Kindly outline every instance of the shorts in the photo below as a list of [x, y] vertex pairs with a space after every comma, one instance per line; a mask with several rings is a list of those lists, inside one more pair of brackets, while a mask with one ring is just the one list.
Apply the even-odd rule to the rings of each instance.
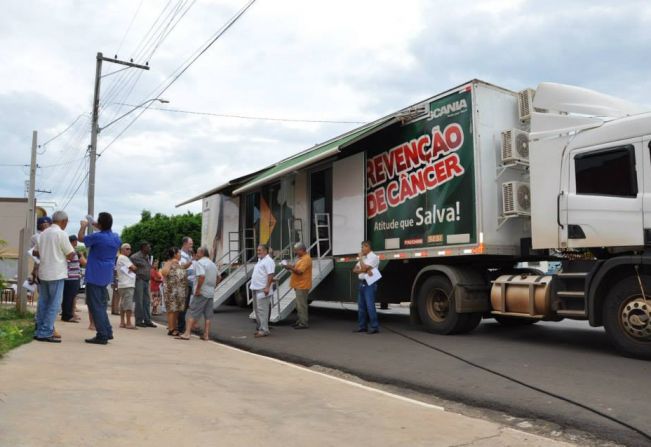
[[135, 287], [129, 287], [127, 288], [122, 288], [118, 289], [120, 296], [120, 311], [134, 311], [134, 297]]
[[206, 320], [210, 320], [213, 313], [213, 298], [208, 298], [203, 296], [199, 296], [193, 295], [190, 300], [189, 307], [185, 315], [195, 320], [199, 320], [203, 316]]

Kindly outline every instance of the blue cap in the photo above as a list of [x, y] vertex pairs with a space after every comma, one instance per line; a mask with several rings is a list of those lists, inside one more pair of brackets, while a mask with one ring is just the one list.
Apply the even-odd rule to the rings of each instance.
[[37, 219], [37, 226], [40, 226], [45, 223], [51, 224], [52, 222], [51, 218], [47, 216], [44, 216]]

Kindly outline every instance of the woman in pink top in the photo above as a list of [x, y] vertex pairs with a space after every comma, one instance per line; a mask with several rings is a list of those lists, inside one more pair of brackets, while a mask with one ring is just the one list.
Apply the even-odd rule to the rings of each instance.
[[163, 279], [162, 274], [158, 271], [157, 267], [159, 263], [158, 260], [154, 260], [150, 273], [150, 292], [152, 303], [152, 315], [160, 315], [159, 308], [161, 302], [160, 287], [162, 283]]

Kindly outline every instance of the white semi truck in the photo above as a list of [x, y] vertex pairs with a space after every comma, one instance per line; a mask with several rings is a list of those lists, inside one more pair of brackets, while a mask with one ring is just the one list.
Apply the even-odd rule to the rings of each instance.
[[[347, 301], [356, 299], [357, 279], [351, 272], [361, 240], [370, 240], [380, 257], [383, 277], [377, 299], [382, 303], [410, 301], [412, 319], [434, 333], [451, 334], [472, 331], [483, 318], [494, 318], [507, 326], [565, 319], [588, 320], [592, 326], [603, 326], [614, 346], [627, 355], [651, 359], [651, 203], [651, 113], [634, 104], [582, 88], [549, 83], [517, 93], [477, 80], [473, 80], [274, 164], [262, 170], [228, 182], [188, 201], [204, 199], [204, 242], [214, 247], [223, 272], [229, 276], [215, 293], [216, 307], [245, 287], [250, 274], [254, 244], [268, 243], [282, 255], [298, 238], [309, 242], [317, 264], [312, 298]], [[281, 271], [271, 320], [285, 319], [294, 308], [292, 292]], [[530, 266], [541, 261], [561, 261], [561, 270], [549, 275]]]

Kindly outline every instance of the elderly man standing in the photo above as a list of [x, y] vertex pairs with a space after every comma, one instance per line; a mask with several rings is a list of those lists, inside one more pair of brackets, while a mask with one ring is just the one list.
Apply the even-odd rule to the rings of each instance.
[[68, 260], [68, 275], [64, 283], [64, 284], [61, 320], [67, 322], [78, 323], [78, 321], [75, 317], [74, 311], [76, 298], [80, 288], [81, 268], [86, 265], [86, 260], [83, 254], [77, 253], [76, 249], [78, 241], [77, 235], [70, 235], [69, 240], [75, 251], [72, 256]]
[[308, 296], [309, 292], [312, 287], [312, 260], [304, 243], [299, 242], [294, 245], [294, 251], [297, 259], [295, 264], [285, 264], [284, 267], [291, 272], [290, 285], [295, 291], [295, 299], [298, 318], [297, 322], [293, 325], [294, 329], [306, 329], [309, 327], [308, 322]]
[[178, 321], [178, 327], [180, 332], [185, 332], [186, 318], [186, 310], [189, 306], [189, 302], [192, 295], [196, 278], [194, 257], [193, 256], [193, 241], [191, 237], [186, 236], [182, 238], [181, 255], [180, 266], [187, 270], [187, 276], [188, 288], [186, 296], [185, 309], [179, 312]]
[[68, 223], [68, 215], [62, 211], [58, 211], [53, 214], [51, 226], [41, 233], [36, 243], [35, 248], [40, 260], [40, 266], [38, 274], [39, 280], [39, 298], [37, 307], [35, 340], [56, 343], [60, 343], [61, 339], [54, 336], [54, 323], [58, 311], [61, 307], [65, 280], [68, 276], [68, 267], [67, 260], [72, 258], [75, 253], [67, 235], [64, 231]]
[[213, 312], [213, 298], [216, 286], [218, 282], [218, 273], [216, 265], [209, 259], [209, 252], [207, 247], [200, 247], [197, 252], [197, 260], [195, 264], [196, 272], [196, 284], [194, 292], [190, 300], [189, 307], [186, 314], [188, 315], [186, 326], [184, 333], [177, 338], [184, 340], [190, 340], [191, 332], [194, 323], [199, 321], [203, 316], [204, 320], [204, 330], [201, 338], [204, 340], [209, 340], [211, 319]]
[[275, 264], [269, 253], [269, 249], [265, 244], [260, 244], [257, 248], [258, 261], [255, 266], [253, 271], [250, 285], [250, 289], [253, 295], [253, 300], [257, 323], [257, 331], [254, 337], [265, 337], [270, 335], [269, 326], [268, 326], [270, 310], [270, 304], [272, 293], [272, 285], [275, 272]]
[[120, 313], [120, 328], [137, 329], [135, 325], [132, 325], [131, 319], [134, 305], [134, 295], [136, 280], [136, 274], [137, 268], [128, 257], [131, 253], [131, 245], [125, 242], [120, 248], [120, 254], [116, 262], [117, 278], [117, 289], [120, 299], [119, 307]]
[[149, 285], [151, 266], [150, 259], [151, 245], [144, 241], [140, 243], [140, 250], [131, 256], [131, 260], [137, 268], [136, 273], [136, 278], [134, 298], [135, 304], [135, 316], [136, 326], [141, 327], [157, 327], [157, 325], [151, 321], [151, 301], [149, 289]]
[[105, 345], [113, 336], [112, 328], [107, 314], [108, 294], [107, 286], [112, 283], [116, 255], [121, 244], [121, 240], [117, 234], [111, 231], [113, 220], [111, 214], [103, 212], [98, 215], [97, 223], [92, 224], [98, 231], [91, 234], [85, 235], [89, 222], [82, 220], [78, 236], [79, 242], [84, 242], [89, 251], [86, 272], [86, 293], [88, 307], [97, 331], [96, 336], [85, 340], [88, 343]]

